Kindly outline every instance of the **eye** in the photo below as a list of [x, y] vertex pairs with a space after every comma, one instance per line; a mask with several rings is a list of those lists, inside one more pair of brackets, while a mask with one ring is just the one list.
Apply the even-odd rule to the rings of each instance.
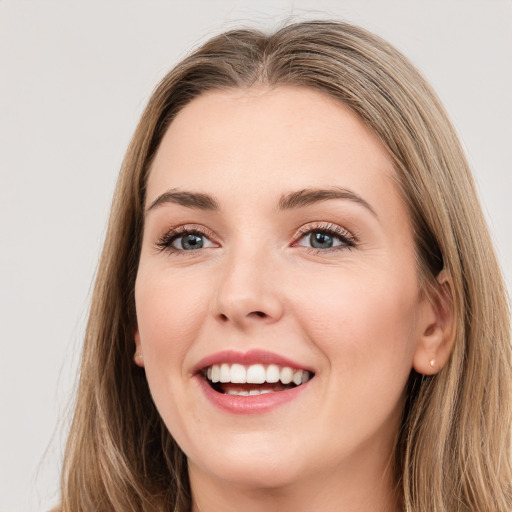
[[198, 233], [190, 233], [177, 237], [173, 240], [171, 244], [175, 249], [188, 251], [192, 250], [196, 250], [212, 246], [211, 242], [205, 235]]
[[303, 231], [299, 241], [294, 245], [314, 249], [319, 251], [324, 250], [334, 250], [346, 248], [351, 248], [355, 247], [355, 238], [347, 231], [339, 226], [329, 225], [330, 226], [320, 227]]
[[166, 233], [156, 244], [159, 250], [167, 250], [171, 252], [187, 252], [214, 247], [218, 246], [208, 238], [206, 234], [196, 229], [180, 228], [176, 229], [173, 229]]
[[323, 232], [313, 232], [306, 236], [308, 242], [312, 248], [321, 249], [328, 249], [340, 244], [338, 240], [330, 234]]

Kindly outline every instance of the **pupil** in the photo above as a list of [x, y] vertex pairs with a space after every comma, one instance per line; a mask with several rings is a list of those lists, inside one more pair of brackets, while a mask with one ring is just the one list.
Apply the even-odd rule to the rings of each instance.
[[310, 234], [310, 243], [313, 248], [331, 248], [333, 245], [333, 241], [331, 236], [327, 234], [319, 232]]
[[182, 241], [182, 245], [183, 249], [188, 250], [200, 249], [203, 245], [203, 241], [201, 236], [190, 234], [183, 237]]

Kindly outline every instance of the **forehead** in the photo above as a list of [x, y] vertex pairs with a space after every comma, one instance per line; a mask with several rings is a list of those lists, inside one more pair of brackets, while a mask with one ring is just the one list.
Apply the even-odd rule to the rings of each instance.
[[211, 91], [200, 96], [185, 106], [172, 122], [163, 139], [153, 163], [148, 182], [147, 204], [164, 191], [171, 188], [192, 189], [228, 199], [242, 195], [248, 200], [253, 196], [265, 201], [276, 197], [281, 193], [303, 188], [337, 186], [354, 189], [380, 205], [396, 207], [399, 197], [393, 178], [394, 171], [392, 161], [385, 149], [365, 123], [345, 105], [326, 94], [304, 87], [279, 87], [272, 89], [261, 86], [245, 90]]

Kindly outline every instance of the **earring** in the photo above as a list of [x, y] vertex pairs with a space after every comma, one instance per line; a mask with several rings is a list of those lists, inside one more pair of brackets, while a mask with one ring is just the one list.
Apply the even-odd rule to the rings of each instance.
[[434, 368], [435, 366], [435, 359], [431, 359], [430, 362], [429, 361], [431, 367]]
[[136, 352], [135, 353], [133, 358], [136, 363], [138, 359], [142, 359], [143, 358], [143, 354], [140, 354]]

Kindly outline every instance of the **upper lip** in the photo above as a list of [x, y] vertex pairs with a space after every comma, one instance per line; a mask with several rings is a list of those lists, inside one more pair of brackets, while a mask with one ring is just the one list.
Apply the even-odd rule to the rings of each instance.
[[288, 358], [268, 351], [257, 349], [253, 349], [246, 352], [231, 350], [220, 351], [205, 357], [196, 364], [193, 369], [193, 373], [197, 373], [216, 364], [220, 364], [224, 363], [231, 364], [240, 364], [246, 366], [257, 364], [267, 365], [274, 364], [280, 366], [286, 366], [298, 370], [300, 369], [314, 372], [308, 365], [304, 365]]

